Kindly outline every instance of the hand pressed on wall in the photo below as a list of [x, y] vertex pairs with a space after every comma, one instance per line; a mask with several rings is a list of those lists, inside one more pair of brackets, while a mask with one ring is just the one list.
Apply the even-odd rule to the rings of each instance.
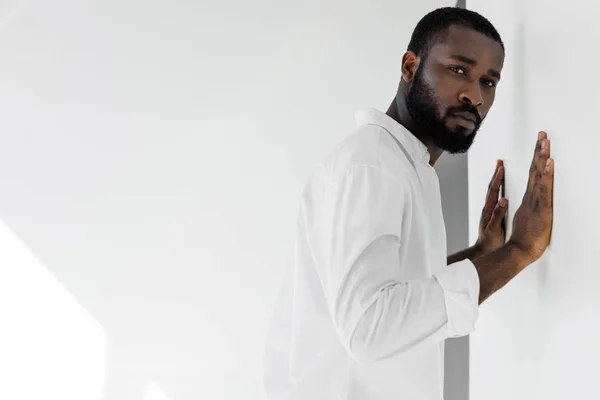
[[552, 233], [553, 221], [554, 159], [550, 157], [550, 142], [545, 131], [541, 131], [538, 135], [538, 139], [529, 172], [528, 183], [522, 203], [516, 212], [513, 221], [513, 231], [509, 242], [524, 250], [531, 257], [530, 262], [537, 261], [544, 253], [550, 244]]
[[499, 248], [505, 244], [506, 237], [506, 233], [503, 222], [506, 215], [508, 203], [508, 199], [504, 198], [498, 199], [500, 188], [504, 183], [504, 168], [502, 160], [498, 160], [495, 172], [489, 185], [485, 203], [480, 220], [479, 235], [476, 244], [482, 254], [487, 254]]

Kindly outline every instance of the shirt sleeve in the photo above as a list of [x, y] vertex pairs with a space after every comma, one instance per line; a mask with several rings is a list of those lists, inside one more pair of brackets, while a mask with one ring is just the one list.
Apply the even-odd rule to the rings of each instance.
[[451, 337], [463, 336], [473, 332], [478, 313], [479, 279], [473, 264], [467, 260], [442, 268], [443, 272], [429, 278], [407, 280], [403, 272], [407, 268], [400, 262], [401, 246], [406, 246], [402, 233], [404, 218], [411, 205], [406, 187], [392, 176], [374, 167], [357, 165], [332, 182], [324, 183], [323, 196], [318, 200], [308, 198], [305, 207], [306, 224], [310, 226], [308, 239], [314, 254], [316, 267], [334, 324], [341, 340], [350, 355], [359, 362], [377, 361], [420, 346], [437, 343]]

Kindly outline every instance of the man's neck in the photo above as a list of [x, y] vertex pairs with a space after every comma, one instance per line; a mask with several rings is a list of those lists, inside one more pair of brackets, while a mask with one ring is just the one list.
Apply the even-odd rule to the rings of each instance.
[[413, 119], [408, 110], [405, 98], [399, 94], [399, 99], [394, 98], [386, 113], [389, 116], [402, 125], [414, 135], [418, 139], [425, 144], [430, 154], [430, 159], [429, 163], [432, 167], [440, 157], [444, 151], [436, 147], [433, 144], [427, 133], [421, 130]]

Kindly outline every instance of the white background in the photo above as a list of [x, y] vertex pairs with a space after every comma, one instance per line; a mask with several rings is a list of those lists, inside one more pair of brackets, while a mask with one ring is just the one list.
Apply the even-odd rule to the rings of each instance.
[[[268, 322], [283, 270], [292, 260], [297, 201], [305, 180], [317, 162], [354, 128], [354, 111], [365, 106], [386, 110], [398, 87], [400, 60], [416, 23], [429, 10], [452, 3], [443, 1], [302, 1], [140, 1], [17, 0], [0, 2], [0, 321], [0, 399], [147, 399], [262, 399], [262, 355]], [[576, 161], [593, 151], [579, 140], [561, 144], [578, 150]], [[547, 83], [553, 87], [562, 73], [556, 56]], [[579, 82], [593, 89], [594, 75], [582, 76]], [[581, 198], [577, 208], [592, 210], [591, 203]], [[569, 128], [566, 139], [584, 134]]]
[[598, 97], [597, 67], [599, 59], [597, 48], [600, 37], [597, 15], [600, 9], [595, 3], [583, 0], [568, 1], [516, 0], [500, 2], [469, 0], [468, 7], [487, 16], [499, 29], [506, 43], [506, 62], [496, 104], [469, 156], [470, 225], [472, 235], [476, 233], [476, 219], [483, 200], [480, 195], [487, 183], [481, 171], [489, 169], [489, 159], [504, 158], [506, 166], [507, 192], [511, 217], [521, 202], [538, 130], [547, 130], [552, 143], [552, 154], [555, 159], [555, 215], [552, 244], [543, 259], [528, 268], [482, 305], [477, 330], [471, 337], [471, 400], [539, 399], [556, 400], [594, 397], [597, 391], [600, 326], [598, 312], [600, 308], [598, 253], [600, 234], [600, 216], [598, 212], [600, 193], [597, 183], [597, 155], [600, 144], [597, 121], [600, 104]]

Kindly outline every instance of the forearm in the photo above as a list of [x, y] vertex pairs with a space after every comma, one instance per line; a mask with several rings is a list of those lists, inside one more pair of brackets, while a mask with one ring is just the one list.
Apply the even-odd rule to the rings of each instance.
[[468, 259], [471, 261], [473, 261], [483, 255], [483, 251], [479, 245], [475, 245], [453, 254], [447, 257], [447, 265], [449, 265]]
[[525, 251], [515, 244], [509, 241], [507, 244], [492, 252], [475, 259], [473, 262], [480, 278], [480, 286], [479, 305], [490, 296], [505, 285], [526, 267], [534, 261]]

